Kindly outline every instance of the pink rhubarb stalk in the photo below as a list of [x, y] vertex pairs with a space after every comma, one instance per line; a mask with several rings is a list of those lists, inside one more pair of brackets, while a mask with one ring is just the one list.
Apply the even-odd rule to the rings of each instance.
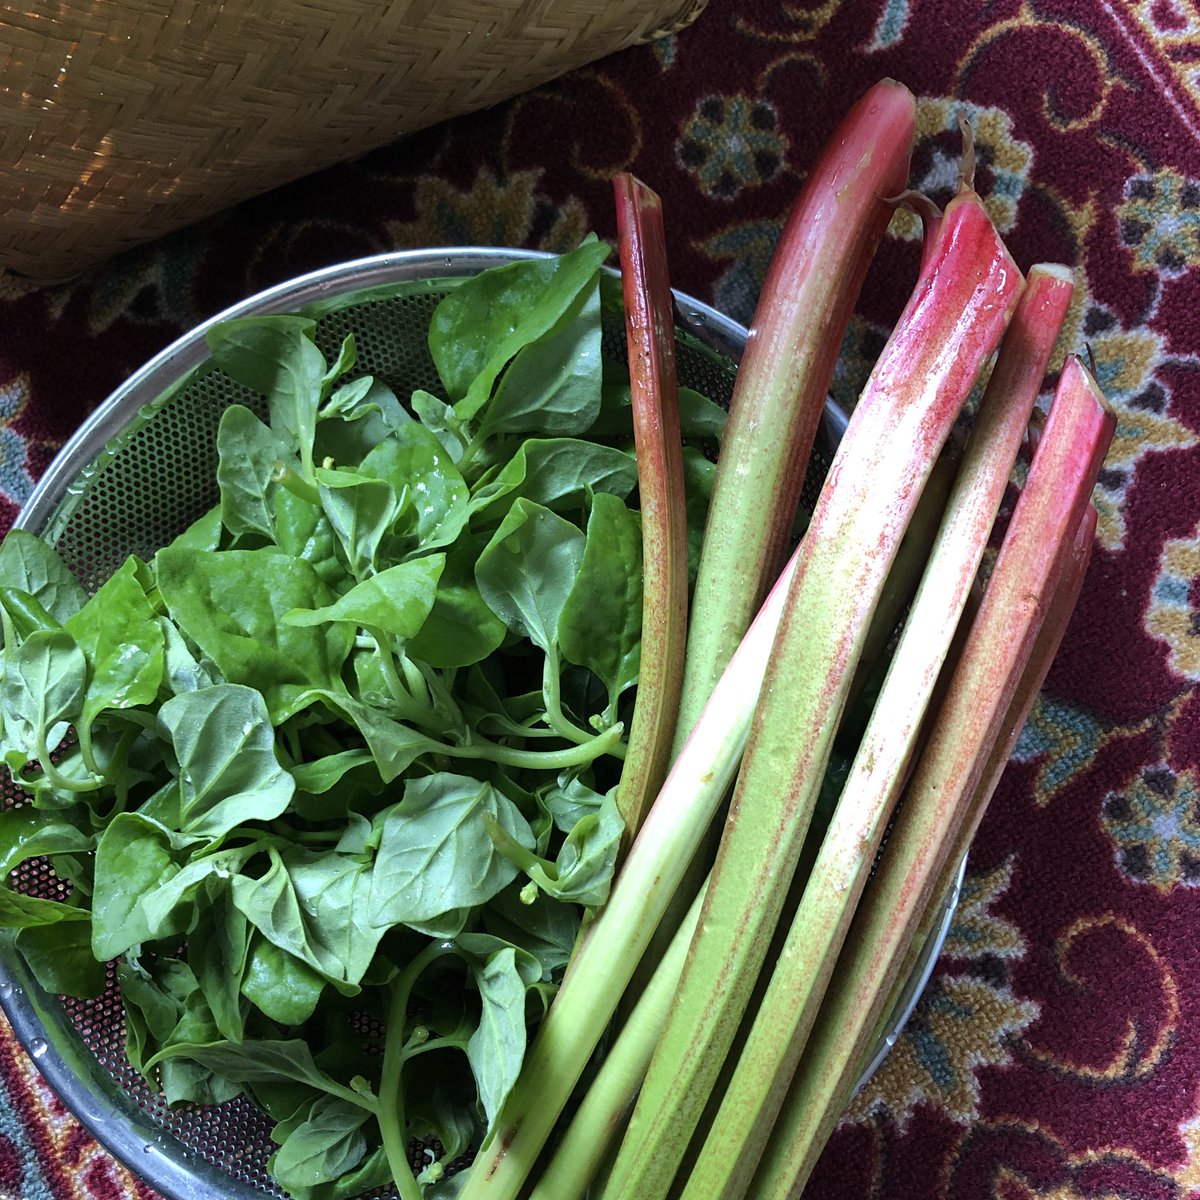
[[817, 1023], [748, 1195], [758, 1200], [798, 1197], [836, 1117], [847, 1071], [858, 1065], [864, 1035], [875, 1026], [904, 958], [953, 853], [971, 835], [998, 775], [995, 759], [1014, 711], [1013, 705], [1047, 615], [1058, 602], [1060, 582], [1078, 568], [1077, 539], [1116, 421], [1080, 360], [1067, 360], [1045, 431], [990, 578], [891, 831], [886, 848], [837, 965]]
[[616, 802], [626, 827], [622, 847], [627, 848], [666, 777], [679, 706], [687, 632], [688, 576], [687, 521], [675, 361], [673, 305], [668, 273], [661, 201], [657, 195], [630, 174], [620, 174], [614, 179], [620, 260], [624, 300], [643, 543], [643, 602], [641, 647], [637, 700]]
[[[968, 812], [982, 814], [998, 784], [1063, 638], [1083, 583], [1093, 544], [1097, 521], [1095, 506], [1088, 505], [1073, 545], [1067, 573], [1057, 589], [1026, 669], [1002, 726], [1002, 733], [989, 756], [981, 780], [969, 804]], [[960, 830], [935, 887], [873, 1034], [864, 1040], [855, 1059], [863, 1066], [871, 1047], [877, 1043], [881, 1025], [895, 1009], [905, 981], [911, 976], [926, 940], [931, 936], [943, 902], [957, 878], [977, 825], [977, 820], [969, 817]], [[862, 1074], [861, 1069], [843, 1079], [845, 1102], [849, 1101], [855, 1083]], [[839, 1112], [844, 1103], [837, 1104]]]
[[716, 1195], [733, 1200], [744, 1194], [789, 1086], [917, 744], [921, 725], [977, 572], [1051, 354], [1073, 293], [1069, 271], [1040, 265], [1031, 272], [983, 400], [923, 576], [902, 633], [776, 967], [733, 1076], [683, 1196], [687, 1200]]
[[915, 124], [915, 104], [908, 89], [891, 80], [873, 87], [847, 114], [810, 172], [783, 231], [764, 282], [737, 377], [711, 501], [695, 588], [676, 747], [681, 746], [782, 563], [791, 533], [813, 442], [844, 335], [869, 265], [893, 213], [887, 200], [905, 187]]
[[981, 368], [1000, 340], [1023, 286], [1020, 275], [974, 194], [962, 194], [947, 208], [936, 251], [867, 383], [833, 464], [798, 554], [798, 564], [703, 908], [673, 1011], [651, 1065], [605, 1196], [658, 1200], [666, 1195], [740, 1024], [799, 858], [841, 712], [878, 596], [929, 473]]

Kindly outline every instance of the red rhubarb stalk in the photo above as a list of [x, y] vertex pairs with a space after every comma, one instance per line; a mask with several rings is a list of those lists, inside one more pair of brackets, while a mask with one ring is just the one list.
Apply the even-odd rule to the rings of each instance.
[[1073, 290], [1069, 273], [1060, 267], [1034, 267], [993, 371], [906, 622], [787, 937], [730, 1084], [683, 1195], [683, 1200], [715, 1195], [734, 1200], [744, 1194], [791, 1081], [916, 747], [921, 726], [965, 606]]
[[856, 1066], [864, 1034], [873, 1027], [950, 857], [973, 832], [987, 798], [983, 785], [995, 782], [994, 752], [1002, 738], [1041, 628], [1079, 554], [1075, 542], [1116, 421], [1081, 361], [1067, 360], [1046, 428], [990, 578], [905, 795], [885, 850], [837, 965], [817, 1023], [749, 1194], [756, 1200], [798, 1197], [835, 1119], [846, 1073]]
[[623, 288], [643, 546], [643, 609], [638, 694], [616, 802], [625, 826], [622, 846], [626, 850], [666, 777], [679, 706], [687, 632], [688, 574], [687, 520], [677, 391], [672, 295], [669, 282], [661, 201], [657, 195], [629, 173], [614, 178], [620, 262]]
[[886, 199], [905, 188], [914, 130], [916, 104], [906, 87], [886, 80], [872, 88], [849, 112], [810, 172], [781, 235], [759, 299], [736, 382], [711, 499], [693, 601], [676, 749], [682, 744], [779, 569], [790, 537], [811, 449], [844, 335], [869, 265], [893, 212]]
[[751, 731], [720, 849], [673, 1011], [651, 1065], [605, 1196], [660, 1200], [667, 1192], [737, 1031], [796, 867], [843, 706], [878, 596], [922, 488], [981, 367], [1000, 340], [1024, 282], [976, 198], [964, 194], [947, 209], [936, 254], [921, 278], [857, 405], [798, 553], [798, 566]]
[[[1056, 591], [1045, 621], [1002, 728], [1002, 734], [990, 754], [980, 783], [969, 805], [968, 812], [982, 814], [995, 791], [1063, 638], [1083, 583], [1091, 553], [1098, 518], [1094, 506], [1088, 505], [1073, 545], [1071, 558], [1066, 575]], [[926, 941], [931, 935], [942, 904], [958, 876], [975, 830], [975, 823], [968, 819], [960, 830], [935, 887], [873, 1034], [865, 1039], [855, 1059], [862, 1064], [870, 1050], [877, 1043], [880, 1026], [895, 1009], [905, 981], [910, 977]], [[859, 1069], [855, 1075], [844, 1080], [845, 1103], [849, 1101], [855, 1083], [863, 1074]], [[845, 1105], [839, 1102], [838, 1111]]]

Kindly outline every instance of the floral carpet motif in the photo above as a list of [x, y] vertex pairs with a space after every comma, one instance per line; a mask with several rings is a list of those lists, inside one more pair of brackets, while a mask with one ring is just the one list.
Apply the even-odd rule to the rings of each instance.
[[[972, 850], [962, 903], [929, 987], [894, 1052], [841, 1123], [805, 1195], [822, 1200], [1200, 1200], [1200, 664], [1200, 9], [1194, 0], [796, 0], [713, 0], [693, 27], [602, 61], [488, 111], [457, 119], [301, 181], [48, 290], [0, 273], [0, 529], [9, 523], [59, 446], [115, 385], [190, 326], [249, 294], [312, 268], [394, 248], [471, 243], [568, 249], [590, 230], [612, 240], [611, 173], [631, 168], [664, 196], [674, 285], [747, 322], [788, 208], [818, 147], [850, 102], [883, 75], [906, 81], [920, 99], [912, 182], [944, 201], [956, 185], [960, 116], [976, 131], [979, 189], [1021, 267], [1052, 260], [1075, 267], [1079, 284], [1062, 349], [1090, 352], [1120, 422], [1097, 492], [1098, 541], [1077, 614]], [[0, 1200], [153, 1200], [153, 1194], [99, 1148], [47, 1090], [8, 1031], [0, 1032]], [[901, 213], [881, 247], [844, 346], [834, 392], [851, 403], [904, 300], [919, 258], [916, 222]]]

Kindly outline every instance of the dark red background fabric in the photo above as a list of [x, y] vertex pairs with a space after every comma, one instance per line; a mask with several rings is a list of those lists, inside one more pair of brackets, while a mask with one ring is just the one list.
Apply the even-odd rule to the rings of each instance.
[[[1183, 1200], [1200, 1194], [1200, 586], [1200, 13], [1194, 0], [742, 0], [712, 0], [696, 25], [678, 35], [613, 57], [499, 107], [430, 130], [256, 200], [56, 288], [36, 289], [0, 274], [0, 513], [7, 524], [64, 438], [136, 367], [196, 322], [266, 286], [316, 267], [397, 247], [486, 243], [566, 250], [589, 230], [613, 237], [610, 174], [631, 168], [663, 195], [674, 284], [747, 322], [783, 217], [818, 147], [849, 104], [883, 75], [905, 81], [920, 99], [912, 184], [946, 200], [956, 182], [959, 114], [969, 117], [978, 142], [980, 190], [1022, 269], [1045, 259], [1075, 266], [1079, 284], [1063, 347], [1090, 350], [1120, 425], [1095, 497], [1100, 516], [1094, 558], [1075, 620], [971, 854], [966, 889], [933, 979], [896, 1049], [842, 1123], [808, 1190], [816, 1200]], [[63, 1113], [7, 1034], [0, 1040], [0, 1195], [40, 1198], [149, 1196]], [[919, 253], [913, 222], [898, 218], [871, 271], [834, 388], [849, 403], [911, 284]]]

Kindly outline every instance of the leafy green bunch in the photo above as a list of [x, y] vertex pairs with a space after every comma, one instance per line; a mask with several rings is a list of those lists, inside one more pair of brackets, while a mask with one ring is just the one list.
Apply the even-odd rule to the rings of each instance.
[[[482, 1140], [517, 1076], [528, 1038], [560, 981], [585, 915], [606, 901], [622, 830], [614, 799], [638, 674], [642, 610], [641, 547], [627, 373], [601, 352], [602, 264], [608, 248], [591, 239], [563, 258], [515, 262], [462, 282], [437, 307], [427, 341], [445, 393], [397, 397], [383, 380], [357, 373], [353, 338], [327, 363], [310, 316], [247, 317], [214, 328], [206, 371], [217, 369], [263, 398], [266, 420], [239, 403], [224, 410], [217, 438], [219, 503], [146, 562], [132, 556], [89, 597], [53, 549], [20, 530], [0, 544], [2, 760], [30, 803], [0, 814], [0, 856], [6, 876], [28, 858], [47, 856], [62, 887], [59, 900], [0, 888], [0, 922], [47, 991], [86, 997], [102, 992], [107, 961], [117, 960], [129, 1060], [175, 1103], [218, 1103], [245, 1092], [275, 1120], [272, 1174], [296, 1198], [349, 1197], [396, 1180], [403, 1195], [453, 1195], [451, 1162]], [[700, 395], [683, 393], [684, 432], [696, 439], [719, 435], [724, 413]], [[698, 545], [711, 468], [689, 449], [690, 507]], [[407, 1162], [413, 1137], [435, 1147], [416, 1180]]]

